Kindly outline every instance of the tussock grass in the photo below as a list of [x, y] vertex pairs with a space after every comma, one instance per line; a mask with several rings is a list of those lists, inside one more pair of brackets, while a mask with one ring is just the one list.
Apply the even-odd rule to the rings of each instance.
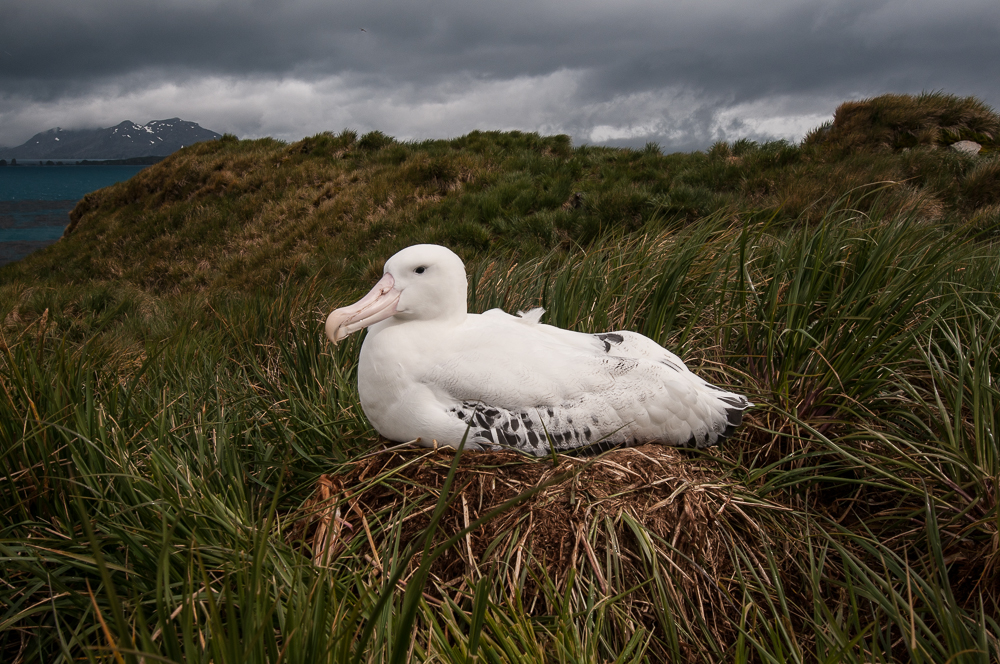
[[[971, 159], [936, 150], [822, 156], [814, 147], [740, 142], [690, 156], [572, 147], [561, 137], [488, 133], [417, 145], [345, 131], [296, 143], [220, 141], [187, 149], [136, 180], [98, 193], [79, 208], [78, 226], [50, 251], [0, 271], [0, 655], [2, 661], [393, 661], [989, 662], [1000, 657], [998, 466], [1000, 290], [989, 189], [991, 156]], [[548, 321], [583, 331], [636, 329], [679, 352], [696, 372], [757, 402], [737, 437], [720, 449], [689, 453], [653, 446], [579, 459], [385, 449], [361, 413], [354, 374], [360, 338], [331, 348], [321, 336], [325, 313], [369, 287], [391, 250], [414, 241], [447, 241], [468, 259], [471, 309], [546, 307]], [[820, 182], [822, 172], [845, 174], [799, 210], [776, 203], [794, 183]], [[910, 174], [904, 187], [880, 176], [888, 169]]]
[[4, 340], [3, 459], [4, 652], [32, 659], [127, 656], [130, 649], [169, 659], [272, 660], [283, 651], [316, 660], [411, 658], [463, 661], [474, 651], [489, 661], [647, 659], [681, 661], [944, 661], [954, 655], [981, 662], [997, 656], [996, 399], [997, 296], [994, 249], [905, 218], [871, 218], [843, 209], [815, 229], [716, 215], [691, 224], [639, 230], [585, 251], [520, 260], [499, 251], [470, 265], [476, 308], [547, 305], [556, 321], [587, 331], [629, 326], [680, 350], [700, 374], [746, 393], [757, 403], [738, 439], [722, 450], [696, 455], [656, 447], [610, 453], [592, 461], [396, 452], [358, 458], [375, 440], [358, 407], [353, 374], [357, 341], [331, 349], [320, 340], [321, 315], [329, 306], [318, 282], [268, 298], [251, 295], [174, 302], [175, 333], [136, 350], [125, 322], [75, 343], [41, 320]]
[[936, 147], [949, 145], [962, 140], [971, 140], [986, 146], [988, 150], [995, 150], [1000, 139], [1000, 118], [993, 109], [974, 97], [959, 97], [941, 92], [932, 92], [919, 95], [888, 94], [864, 100], [846, 102], [837, 108], [832, 123], [821, 127], [806, 136], [804, 144], [823, 144], [842, 151], [869, 150], [897, 150], [922, 146]]

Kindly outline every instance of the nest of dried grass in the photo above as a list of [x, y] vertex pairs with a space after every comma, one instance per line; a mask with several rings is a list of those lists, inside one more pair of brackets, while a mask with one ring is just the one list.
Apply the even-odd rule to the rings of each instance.
[[[289, 536], [309, 549], [317, 564], [333, 564], [347, 557], [356, 568], [359, 556], [379, 574], [393, 563], [386, 559], [408, 542], [444, 542], [511, 499], [530, 493], [522, 501], [469, 531], [433, 562], [425, 598], [464, 594], [474, 580], [488, 574], [498, 592], [521, 599], [530, 610], [552, 610], [545, 587], [562, 594], [571, 578], [608, 597], [644, 588], [649, 592], [652, 579], [659, 573], [678, 608], [696, 613], [720, 635], [730, 632], [740, 609], [731, 599], [736, 593], [732, 547], [741, 547], [751, 556], [774, 544], [759, 518], [762, 512], [773, 514], [786, 508], [753, 500], [737, 485], [724, 479], [709, 459], [654, 444], [608, 452], [596, 458], [529, 458], [513, 453], [464, 453], [458, 461], [446, 511], [436, 531], [429, 532], [430, 521], [455, 458], [454, 449], [381, 451], [348, 465], [341, 474], [322, 477]], [[420, 564], [420, 552], [411, 559], [402, 584]], [[629, 601], [643, 603], [642, 593], [630, 592]]]

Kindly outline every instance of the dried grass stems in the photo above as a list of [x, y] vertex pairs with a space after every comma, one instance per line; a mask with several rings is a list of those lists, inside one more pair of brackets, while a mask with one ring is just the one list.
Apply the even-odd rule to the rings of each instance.
[[[681, 610], [695, 610], [719, 638], [731, 638], [740, 612], [732, 549], [736, 546], [762, 566], [755, 552], [780, 549], [769, 532], [770, 513], [794, 514], [788, 507], [755, 498], [723, 475], [709, 457], [698, 458], [658, 444], [610, 451], [595, 458], [561, 456], [537, 461], [515, 453], [466, 453], [459, 461], [446, 513], [433, 537], [435, 546], [454, 536], [502, 504], [536, 489], [526, 500], [470, 531], [432, 563], [426, 599], [440, 603], [442, 595], [469, 597], [479, 579], [488, 578], [497, 601], [519, 601], [539, 616], [559, 611], [551, 599], [564, 595], [572, 584], [591, 583], [605, 598], [628, 597], [628, 602], [652, 604], [651, 565], [667, 576], [669, 588]], [[314, 493], [295, 515], [286, 539], [306, 547], [317, 565], [362, 565], [380, 575], [399, 544], [423, 539], [456, 454], [448, 448], [438, 450], [388, 450], [348, 464], [336, 475], [321, 475]], [[420, 553], [410, 559], [402, 585], [416, 572], [422, 562]], [[794, 555], [796, 547], [785, 547], [784, 558]]]

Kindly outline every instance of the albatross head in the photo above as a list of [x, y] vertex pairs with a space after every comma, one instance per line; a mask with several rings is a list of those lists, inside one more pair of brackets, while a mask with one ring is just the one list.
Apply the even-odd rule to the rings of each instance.
[[368, 294], [354, 304], [334, 310], [326, 320], [326, 335], [335, 343], [354, 332], [391, 317], [403, 320], [442, 320], [461, 319], [467, 312], [467, 281], [463, 261], [455, 254], [443, 246], [423, 244], [405, 248], [386, 261], [383, 277]]

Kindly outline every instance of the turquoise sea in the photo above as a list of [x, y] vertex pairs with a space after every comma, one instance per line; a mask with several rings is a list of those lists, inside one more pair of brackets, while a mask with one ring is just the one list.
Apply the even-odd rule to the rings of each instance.
[[86, 193], [129, 179], [145, 166], [96, 165], [78, 166], [49, 166], [19, 165], [15, 166], [0, 166], [0, 265], [15, 261], [59, 239], [69, 221], [68, 213]]

